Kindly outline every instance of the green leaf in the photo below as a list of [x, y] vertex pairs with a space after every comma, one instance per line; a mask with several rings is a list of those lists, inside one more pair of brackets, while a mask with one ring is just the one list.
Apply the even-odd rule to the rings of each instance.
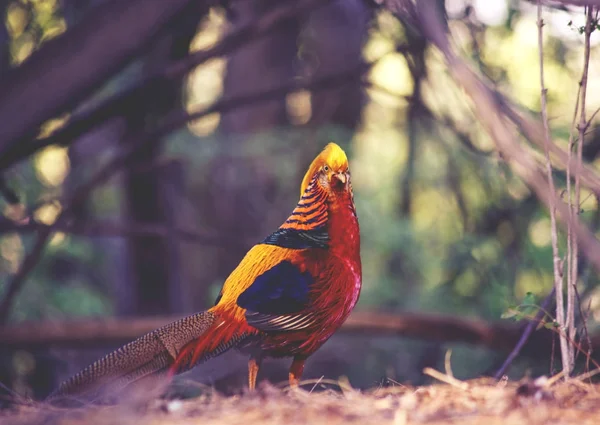
[[508, 308], [506, 311], [501, 314], [501, 319], [507, 319], [515, 317], [515, 316], [520, 313], [514, 308]]
[[522, 304], [535, 304], [536, 300], [536, 299], [535, 295], [531, 292], [527, 292], [523, 300]]

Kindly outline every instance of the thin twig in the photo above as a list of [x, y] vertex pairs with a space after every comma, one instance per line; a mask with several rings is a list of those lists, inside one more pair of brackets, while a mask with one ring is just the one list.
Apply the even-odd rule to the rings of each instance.
[[600, 111], [600, 107], [598, 108], [597, 108], [591, 116], [586, 125], [586, 130], [587, 130], [595, 118], [596, 116]]
[[[581, 89], [578, 88], [576, 98], [576, 103], [573, 115], [569, 136], [567, 154], [566, 187], [567, 196], [568, 214], [569, 219], [567, 223], [567, 303], [566, 326], [570, 337], [574, 339], [575, 326], [574, 303], [574, 298], [572, 294], [573, 270], [573, 244], [577, 242], [572, 228], [574, 208], [573, 205], [571, 182], [572, 170], [573, 163], [572, 158], [574, 143], [574, 133], [578, 112]], [[574, 365], [574, 358], [573, 347], [569, 347], [569, 358], [573, 359]], [[576, 169], [580, 169], [578, 163]]]
[[428, 367], [423, 369], [423, 373], [436, 379], [452, 386], [466, 391], [469, 387], [467, 383], [457, 379], [455, 377], [444, 374], [434, 369]]
[[544, 386], [546, 387], [550, 387], [555, 383], [559, 381], [564, 375], [564, 370], [555, 375], [551, 376], [546, 382]]
[[445, 358], [445, 369], [446, 375], [450, 376], [450, 377], [454, 378], [453, 372], [451, 366], [451, 360], [452, 350], [450, 349], [446, 351]]
[[[582, 162], [585, 133], [588, 126], [586, 119], [586, 103], [587, 87], [590, 53], [590, 41], [593, 28], [592, 22], [593, 18], [594, 7], [588, 5], [586, 23], [584, 33], [585, 33], [584, 62], [582, 76], [580, 83], [581, 100], [580, 111], [580, 121], [578, 126], [579, 136], [577, 146], [577, 165], [575, 177], [575, 200], [574, 202], [576, 210], [574, 213], [578, 218], [581, 207], [580, 200], [580, 171]], [[579, 298], [577, 293], [578, 267], [578, 242], [577, 237], [574, 233], [572, 236], [572, 253], [571, 280], [568, 289], [568, 295], [573, 307], [569, 317], [570, 322], [569, 331], [569, 335], [570, 339], [575, 340], [575, 318], [574, 305], [576, 301], [575, 297]], [[581, 314], [581, 319], [587, 332], [586, 318], [583, 314], [580, 303], [579, 310]]]
[[556, 288], [553, 288], [543, 301], [540, 308], [536, 314], [535, 318], [527, 324], [518, 342], [494, 376], [495, 379], [501, 379], [512, 363], [517, 357], [528, 340], [533, 331], [537, 327], [544, 317], [555, 295]]
[[589, 371], [578, 376], [577, 377], [576, 379], [579, 381], [583, 381], [591, 378], [599, 373], [600, 373], [600, 368], [596, 368], [591, 371]]
[[18, 271], [6, 285], [7, 289], [0, 303], [0, 326], [7, 321], [13, 301], [24, 284], [28, 275], [37, 264], [45, 248], [46, 244], [53, 232], [52, 226], [38, 230], [37, 238], [32, 249], [26, 256]]
[[552, 341], [551, 348], [550, 361], [549, 372], [551, 376], [554, 372], [554, 363], [556, 351], [556, 333], [552, 333]]
[[585, 370], [589, 372], [589, 360], [593, 352], [593, 348], [587, 325], [587, 322], [590, 310], [588, 305], [588, 314], [584, 314], [582, 306], [581, 299], [579, 292], [575, 284], [574, 290], [575, 288], [576, 301], [579, 308], [579, 312], [582, 322], [583, 334], [580, 340], [585, 337], [587, 344], [588, 349], [587, 352], [588, 356], [586, 362]]
[[[541, 107], [542, 119], [544, 128], [545, 142], [545, 163], [548, 182], [550, 219], [551, 223], [551, 234], [553, 261], [554, 282], [556, 301], [556, 320], [561, 327], [565, 327], [563, 288], [563, 280], [561, 262], [558, 249], [558, 241], [556, 217], [556, 191], [552, 174], [552, 167], [550, 159], [550, 145], [551, 143], [547, 112], [547, 91], [544, 82], [543, 33], [542, 7], [541, 0], [538, 0], [537, 16], [538, 18], [538, 44], [540, 67]], [[565, 378], [569, 376], [572, 364], [569, 346], [567, 340], [561, 335], [560, 343], [563, 368], [565, 374]]]

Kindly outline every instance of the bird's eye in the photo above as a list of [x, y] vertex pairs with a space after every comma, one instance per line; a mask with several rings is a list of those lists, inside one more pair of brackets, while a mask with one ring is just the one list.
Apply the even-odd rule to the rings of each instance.
[[325, 172], [329, 172], [330, 170], [329, 166], [325, 165], [323, 168], [324, 173]]

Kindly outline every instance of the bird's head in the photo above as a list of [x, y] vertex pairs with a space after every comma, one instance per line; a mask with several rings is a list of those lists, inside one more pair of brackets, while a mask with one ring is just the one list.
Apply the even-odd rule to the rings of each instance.
[[331, 142], [324, 149], [313, 161], [304, 177], [301, 188], [301, 197], [310, 183], [316, 176], [316, 183], [329, 194], [345, 192], [351, 192], [350, 178], [350, 174], [347, 156], [341, 147], [335, 143]]

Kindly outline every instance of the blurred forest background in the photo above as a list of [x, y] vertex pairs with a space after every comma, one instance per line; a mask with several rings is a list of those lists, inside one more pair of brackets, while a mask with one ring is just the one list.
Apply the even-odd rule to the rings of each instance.
[[[8, 0], [0, 3], [3, 19], [0, 29], [0, 167], [4, 197], [0, 202], [0, 319], [11, 326], [30, 321], [63, 323], [110, 317], [125, 318], [179, 316], [211, 307], [222, 283], [250, 247], [279, 226], [297, 203], [300, 181], [310, 160], [332, 139], [349, 153], [362, 240], [363, 291], [356, 311], [461, 318], [477, 323], [503, 323], [502, 314], [525, 299], [539, 303], [553, 287], [550, 223], [547, 209], [505, 163], [473, 113], [472, 106], [446, 68], [443, 55], [417, 29], [374, 1], [238, 0], [224, 1], [82, 0]], [[459, 54], [526, 113], [540, 114], [540, 89], [535, 2], [508, 0], [436, 0]], [[357, 331], [337, 334], [307, 365], [307, 378], [347, 376], [355, 387], [369, 387], [396, 382], [425, 383], [422, 367], [443, 365], [446, 351], [451, 348], [455, 376], [466, 379], [495, 372], [508, 353], [496, 344], [469, 344], [469, 337], [424, 332], [425, 340]], [[545, 67], [552, 138], [566, 147], [582, 68], [584, 15], [582, 8], [545, 1]], [[0, 341], [0, 382], [24, 394], [43, 395], [67, 376], [115, 346], [17, 345]], [[590, 334], [599, 333], [600, 299], [598, 276], [581, 256], [578, 283]], [[245, 383], [245, 359], [230, 358], [196, 377], [223, 388]], [[508, 376], [550, 373], [551, 350], [532, 350], [517, 359]], [[596, 32], [592, 37], [587, 106], [590, 113], [600, 107], [600, 71]], [[583, 159], [594, 167], [600, 165], [600, 135], [597, 118], [589, 127]], [[600, 223], [597, 194], [582, 188], [581, 216], [595, 231]], [[259, 377], [284, 381], [287, 362], [271, 361]], [[555, 177], [564, 184], [564, 173], [558, 170]]]

